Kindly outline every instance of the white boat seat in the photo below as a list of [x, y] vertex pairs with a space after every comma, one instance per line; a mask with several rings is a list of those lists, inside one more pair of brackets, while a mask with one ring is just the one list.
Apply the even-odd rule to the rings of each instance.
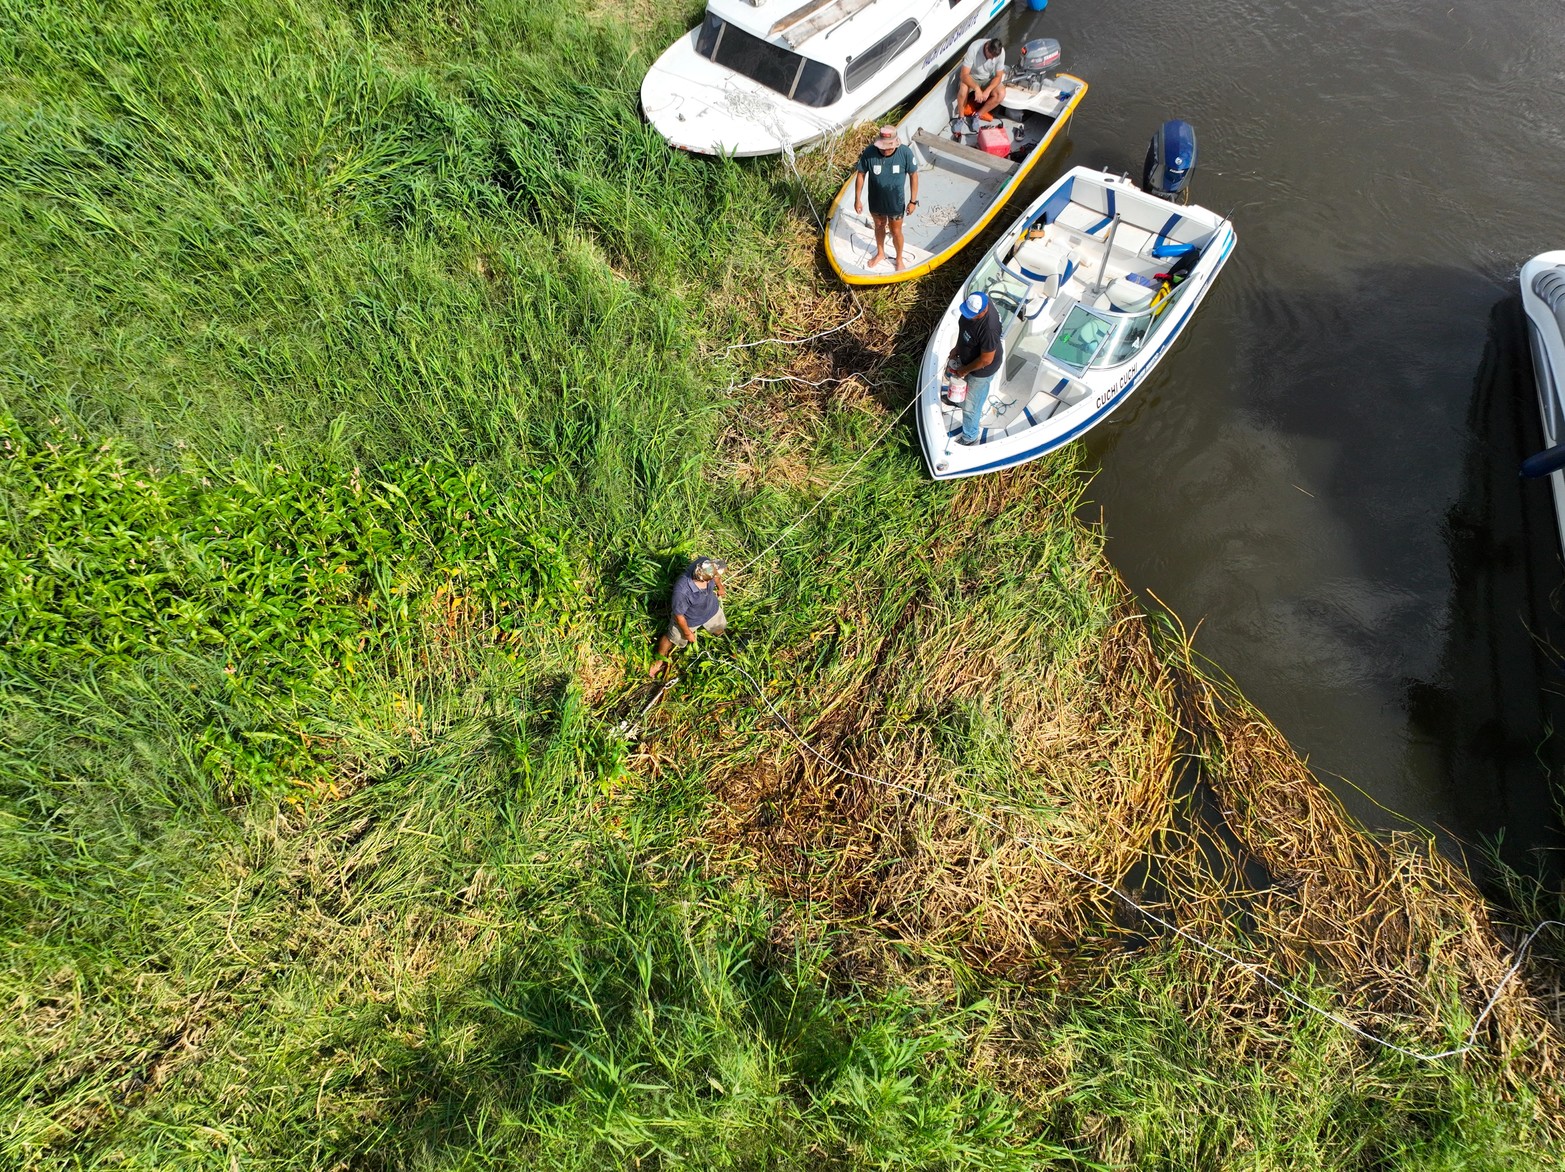
[[1015, 250], [1012, 260], [1019, 273], [1030, 282], [1033, 295], [1044, 299], [1057, 295], [1074, 268], [1069, 249], [1043, 236], [1025, 240]]
[[[1126, 222], [1122, 220], [1114, 236], [1114, 250], [1117, 254], [1122, 251], [1130, 256], [1146, 256], [1156, 238], [1154, 233]], [[1107, 237], [1106, 231], [1103, 235]]]
[[[1072, 201], [1053, 221], [1064, 233], [1073, 246], [1088, 242], [1104, 245], [1109, 239], [1113, 218], [1086, 208]], [[1113, 229], [1113, 253], [1129, 258], [1150, 257], [1158, 239], [1155, 233], [1120, 218], [1117, 229]]]
[[1070, 202], [1059, 213], [1053, 222], [1061, 227], [1083, 236], [1091, 235], [1094, 228], [1098, 229], [1096, 236], [1100, 239], [1107, 226], [1106, 218], [1102, 213], [1094, 211], [1074, 202]]
[[1017, 424], [1012, 425], [1015, 430], [1020, 430], [1025, 426], [1032, 426], [1047, 419], [1058, 409], [1065, 405], [1064, 395], [1069, 387], [1069, 379], [1062, 378], [1039, 387], [1022, 410], [1021, 417]]
[[1148, 309], [1156, 292], [1156, 288], [1131, 279], [1127, 276], [1122, 276], [1112, 282], [1105, 293], [1113, 309], [1123, 312], [1140, 312]]

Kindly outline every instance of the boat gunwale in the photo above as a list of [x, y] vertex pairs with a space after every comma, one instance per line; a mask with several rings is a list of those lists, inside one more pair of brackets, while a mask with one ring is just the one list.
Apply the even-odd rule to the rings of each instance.
[[[1526, 328], [1529, 337], [1528, 354], [1541, 429], [1546, 450], [1563, 442], [1559, 433], [1553, 433], [1550, 405], [1545, 401], [1546, 393], [1537, 365], [1535, 346], [1542, 349], [1556, 406], [1565, 413], [1565, 396], [1561, 390], [1565, 369], [1565, 324], [1554, 309], [1533, 286], [1539, 273], [1550, 268], [1565, 268], [1565, 250], [1555, 249], [1537, 254], [1523, 263], [1518, 271], [1517, 280]], [[1565, 551], [1565, 470], [1556, 469], [1546, 475], [1554, 502], [1556, 525], [1561, 549]], [[1562, 361], [1557, 368], [1554, 360], [1556, 349]]]

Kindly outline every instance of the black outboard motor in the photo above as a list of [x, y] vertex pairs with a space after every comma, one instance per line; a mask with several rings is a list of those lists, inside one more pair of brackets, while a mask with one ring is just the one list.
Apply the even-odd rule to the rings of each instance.
[[[1005, 81], [1007, 88], [1015, 88], [1019, 93], [1031, 95], [1039, 93], [1046, 85], [1055, 85], [1054, 74], [1060, 66], [1062, 59], [1060, 42], [1051, 38], [1036, 38], [1025, 43], [1022, 47], [1016, 69], [1007, 71]], [[1021, 121], [1025, 113], [1019, 108], [1009, 108], [1008, 113], [1013, 121]]]
[[1194, 129], [1187, 121], [1175, 119], [1164, 123], [1153, 136], [1147, 153], [1141, 188], [1148, 193], [1167, 199], [1188, 200], [1188, 185], [1196, 165], [1197, 147]]
[[1047, 74], [1057, 70], [1061, 63], [1062, 55], [1060, 43], [1054, 38], [1038, 38], [1027, 41], [1022, 47], [1016, 72], [1022, 74]]

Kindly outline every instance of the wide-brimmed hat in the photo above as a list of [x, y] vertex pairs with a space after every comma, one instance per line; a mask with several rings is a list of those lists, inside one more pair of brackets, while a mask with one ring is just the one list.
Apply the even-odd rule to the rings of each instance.
[[899, 136], [897, 130], [894, 126], [887, 125], [880, 128], [874, 140], [876, 146], [884, 148], [899, 146]]

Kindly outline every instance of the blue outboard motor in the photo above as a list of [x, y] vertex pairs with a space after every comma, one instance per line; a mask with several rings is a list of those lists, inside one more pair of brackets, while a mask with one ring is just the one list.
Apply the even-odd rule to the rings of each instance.
[[1142, 183], [1143, 191], [1167, 199], [1188, 198], [1187, 188], [1196, 164], [1197, 147], [1194, 129], [1187, 121], [1175, 119], [1164, 123], [1152, 137], [1145, 162]]

